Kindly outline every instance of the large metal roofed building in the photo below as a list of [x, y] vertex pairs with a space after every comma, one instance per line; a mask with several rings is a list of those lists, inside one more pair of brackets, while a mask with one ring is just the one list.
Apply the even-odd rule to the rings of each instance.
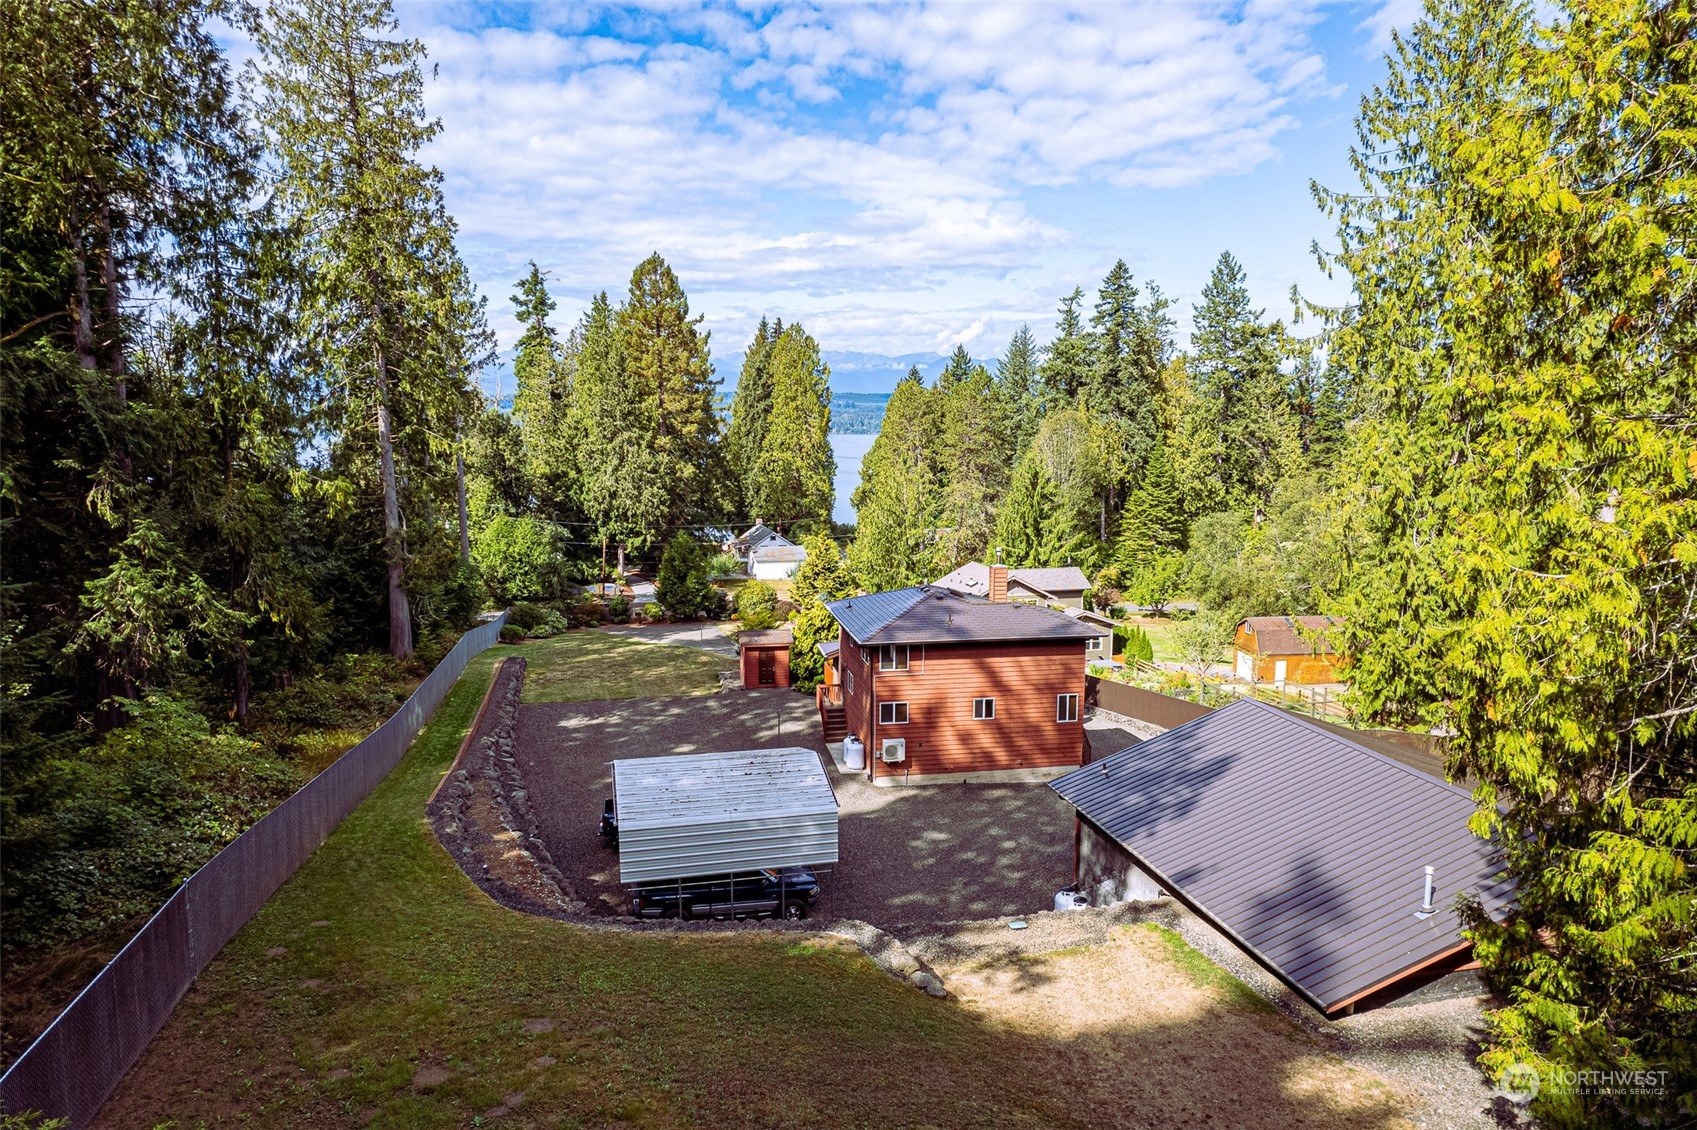
[[801, 747], [779, 748], [615, 760], [612, 764], [615, 811], [619, 832], [620, 882], [627, 883], [674, 880], [804, 865], [828, 865], [838, 860], [838, 802], [817, 752]]
[[[1150, 897], [1159, 886], [1196, 912], [1322, 1012], [1333, 1016], [1395, 995], [1419, 978], [1457, 967], [1471, 955], [1453, 902], [1458, 893], [1473, 896], [1498, 920], [1513, 906], [1513, 887], [1497, 849], [1468, 829], [1476, 805], [1467, 792], [1266, 704], [1244, 699], [1050, 782], [1050, 786], [1078, 810], [1080, 890], [1102, 897]], [[1425, 884], [1427, 867], [1433, 870], [1429, 904]]]

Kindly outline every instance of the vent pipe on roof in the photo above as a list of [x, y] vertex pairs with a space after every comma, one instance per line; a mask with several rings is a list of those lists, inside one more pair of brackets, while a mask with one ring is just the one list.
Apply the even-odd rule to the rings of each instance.
[[1423, 900], [1420, 910], [1416, 913], [1416, 917], [1423, 919], [1431, 917], [1437, 911], [1433, 901], [1433, 889], [1434, 867], [1429, 865], [1424, 868], [1424, 893]]

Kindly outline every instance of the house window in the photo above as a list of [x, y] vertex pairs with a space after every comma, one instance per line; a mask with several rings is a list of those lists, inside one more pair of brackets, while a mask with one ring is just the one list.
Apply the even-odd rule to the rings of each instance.
[[1086, 645], [1087, 651], [1092, 652], [1100, 653], [1102, 649], [1102, 637], [1093, 637], [1088, 640]]
[[851, 695], [854, 693], [854, 674], [851, 668], [845, 674], [845, 693]]
[[1064, 694], [1057, 696], [1057, 722], [1061, 723], [1074, 722], [1078, 721], [1079, 695], [1075, 693], [1071, 694]]
[[995, 699], [990, 697], [973, 698], [973, 720], [993, 720], [995, 716]]
[[880, 649], [879, 666], [880, 671], [905, 671], [909, 669], [909, 649], [907, 645], [885, 645]]
[[884, 702], [879, 704], [879, 720], [881, 725], [899, 725], [908, 723], [909, 719], [908, 703], [904, 701], [897, 702]]

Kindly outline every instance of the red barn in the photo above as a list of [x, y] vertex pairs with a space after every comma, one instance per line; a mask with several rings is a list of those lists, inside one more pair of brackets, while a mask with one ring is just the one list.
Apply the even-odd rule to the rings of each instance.
[[828, 605], [840, 628], [829, 695], [820, 699], [828, 732], [835, 722], [865, 743], [873, 783], [900, 783], [911, 779], [962, 774], [1041, 778], [1082, 764], [1086, 740], [1082, 720], [1085, 680], [1084, 647], [1096, 630], [1054, 610], [1006, 600], [1005, 577], [989, 589], [1003, 599], [991, 600], [930, 585], [848, 598]]

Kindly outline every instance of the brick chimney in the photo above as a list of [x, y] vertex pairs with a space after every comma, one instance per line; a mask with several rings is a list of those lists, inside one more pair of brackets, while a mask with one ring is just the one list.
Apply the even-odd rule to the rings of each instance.
[[1008, 598], [1008, 583], [1009, 571], [1007, 567], [1001, 560], [1001, 550], [997, 548], [997, 561], [988, 567], [988, 598], [994, 602], [1006, 602]]

